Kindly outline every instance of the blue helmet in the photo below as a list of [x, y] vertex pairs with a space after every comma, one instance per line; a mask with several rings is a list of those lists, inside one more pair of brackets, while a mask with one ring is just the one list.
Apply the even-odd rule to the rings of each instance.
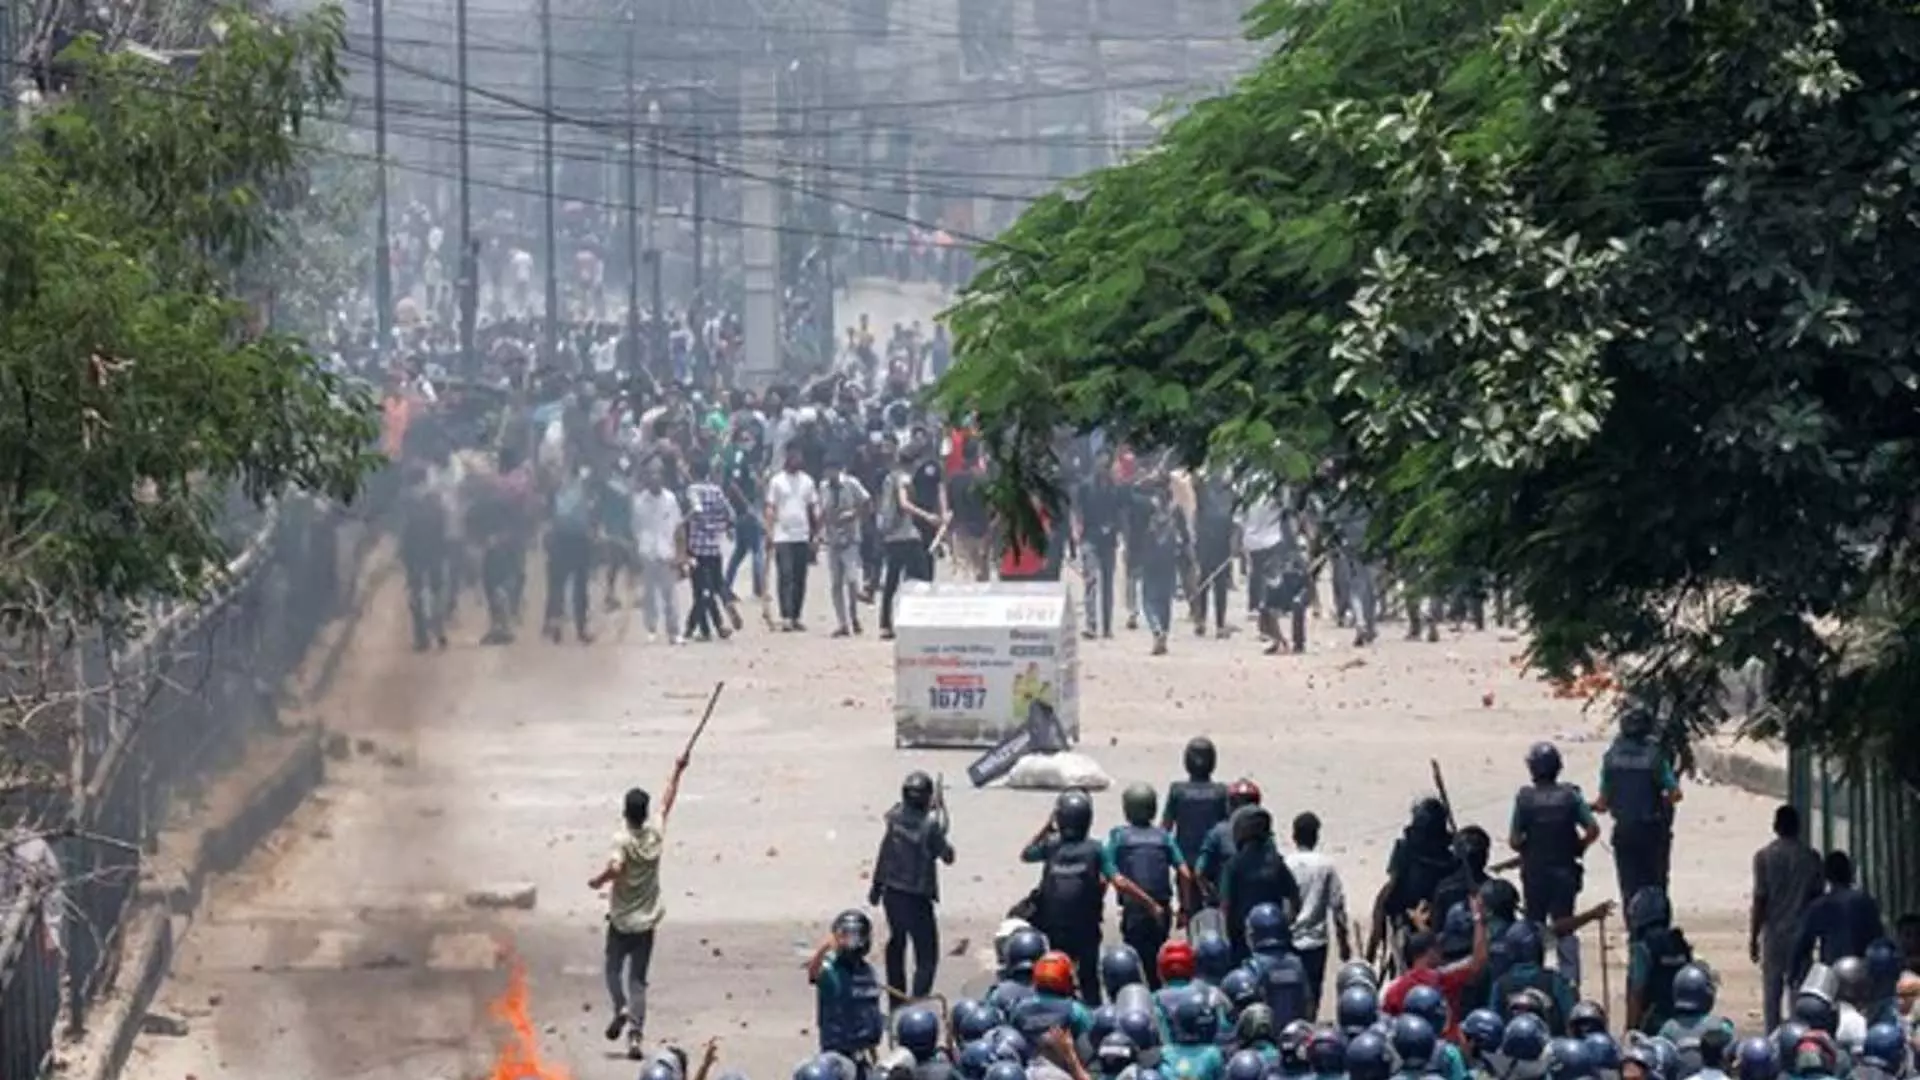
[[1886, 938], [1877, 938], [1867, 944], [1864, 954], [1873, 995], [1877, 998], [1888, 998], [1894, 996], [1899, 976], [1904, 966], [1904, 961], [1899, 945]]
[[1116, 1026], [1118, 1010], [1113, 1004], [1104, 1004], [1092, 1010], [1087, 1037], [1088, 1044], [1097, 1048], [1108, 1034], [1114, 1033]]
[[[1654, 1080], [1676, 1080], [1680, 1063], [1677, 1047], [1669, 1040], [1663, 1037], [1655, 1036], [1642, 1041], [1637, 1048], [1643, 1055], [1642, 1061]], [[1634, 1054], [1631, 1050], [1626, 1057], [1630, 1060]]]
[[[804, 1062], [794, 1071], [794, 1080], [839, 1080], [838, 1070], [829, 1062], [817, 1056]], [[652, 1060], [643, 1065], [639, 1074], [640, 1080], [676, 1080], [674, 1069], [664, 1061]]]
[[1680, 968], [1673, 976], [1671, 995], [1674, 1009], [1678, 1012], [1689, 1015], [1704, 1015], [1713, 1009], [1716, 995], [1713, 977], [1705, 967], [1697, 963], [1688, 963]]
[[1160, 1046], [1158, 1018], [1151, 1011], [1139, 1009], [1121, 1009], [1116, 1018], [1116, 1031], [1127, 1036], [1138, 1050], [1145, 1051]]
[[1235, 1015], [1263, 998], [1263, 989], [1257, 976], [1247, 967], [1236, 967], [1221, 978], [1218, 988], [1228, 1000]]
[[1253, 907], [1246, 916], [1245, 933], [1247, 948], [1256, 951], [1288, 947], [1291, 942], [1291, 924], [1281, 905], [1273, 903], [1262, 903]]
[[1175, 1043], [1192, 1045], [1210, 1042], [1217, 1036], [1217, 1016], [1208, 995], [1196, 987], [1178, 993], [1173, 997], [1166, 1011], [1170, 1036]]
[[1364, 960], [1355, 959], [1344, 963], [1336, 974], [1335, 985], [1336, 993], [1341, 993], [1353, 986], [1362, 985], [1371, 990], [1378, 991], [1379, 980], [1372, 967]]
[[1004, 1060], [997, 1060], [988, 1070], [985, 1076], [985, 1080], [1027, 1080], [1025, 1068], [1020, 1063]]
[[1420, 1017], [1435, 1031], [1444, 1030], [1448, 1025], [1449, 1011], [1445, 998], [1437, 988], [1425, 985], [1417, 985], [1408, 990], [1403, 999], [1402, 1012]]
[[1391, 1046], [1403, 1069], [1426, 1068], [1431, 1064], [1437, 1045], [1437, 1038], [1433, 1026], [1424, 1018], [1409, 1012], [1404, 1012], [1394, 1020], [1391, 1035]]
[[1386, 1080], [1393, 1072], [1392, 1052], [1385, 1038], [1375, 1032], [1367, 1031], [1356, 1036], [1348, 1042], [1346, 1050], [1346, 1070], [1349, 1080]]
[[988, 1070], [995, 1061], [993, 1049], [983, 1040], [975, 1040], [965, 1043], [961, 1050], [955, 1069], [967, 1080], [983, 1080]]
[[1226, 1066], [1225, 1075], [1226, 1080], [1265, 1080], [1267, 1069], [1266, 1060], [1255, 1050], [1240, 1050], [1229, 1059]]
[[1665, 890], [1658, 886], [1644, 886], [1630, 897], [1627, 904], [1626, 921], [1631, 934], [1639, 935], [1649, 930], [1670, 925], [1672, 918], [1671, 902]]
[[1461, 1032], [1468, 1048], [1477, 1056], [1483, 1057], [1497, 1052], [1500, 1048], [1506, 1025], [1497, 1012], [1486, 1008], [1472, 1010], [1462, 1021]]
[[1347, 1041], [1338, 1031], [1330, 1028], [1322, 1028], [1317, 1030], [1307, 1044], [1306, 1060], [1314, 1073], [1324, 1077], [1336, 1076], [1346, 1071]]
[[1216, 933], [1202, 933], [1193, 940], [1196, 976], [1216, 985], [1234, 966], [1231, 946], [1225, 937]]
[[1554, 744], [1545, 741], [1533, 744], [1526, 753], [1525, 763], [1530, 776], [1536, 782], [1556, 780], [1562, 771], [1562, 761], [1560, 753]]
[[1100, 978], [1107, 997], [1112, 998], [1123, 986], [1146, 981], [1141, 959], [1133, 948], [1121, 943], [1103, 948], [1099, 956]]
[[1734, 1056], [1734, 1072], [1738, 1080], [1776, 1080], [1780, 1072], [1780, 1056], [1774, 1043], [1765, 1037], [1756, 1036], [1743, 1039], [1736, 1048]]
[[1116, 1031], [1108, 1034], [1097, 1042], [1095, 1054], [1102, 1074], [1115, 1077], [1126, 1068], [1138, 1062], [1138, 1049], [1130, 1038]]
[[912, 1005], [900, 1012], [895, 1024], [895, 1042], [911, 1052], [918, 1058], [924, 1058], [938, 1047], [940, 1040], [940, 1021], [938, 1015], [931, 1009], [923, 1005]]
[[1538, 966], [1544, 961], [1544, 945], [1539, 925], [1525, 920], [1520, 920], [1510, 925], [1503, 935], [1508, 957], [1513, 964], [1525, 964]]
[[953, 1004], [950, 1020], [956, 1039], [963, 1043], [970, 1043], [985, 1036], [989, 1031], [1006, 1021], [998, 1008], [988, 1003], [973, 999], [963, 999]]
[[1282, 1028], [1276, 1041], [1282, 1071], [1291, 1074], [1303, 1072], [1309, 1068], [1307, 1057], [1307, 1046], [1314, 1032], [1311, 1022], [1301, 1019], [1296, 1019], [1288, 1023]]
[[1548, 1075], [1554, 1080], [1590, 1080], [1594, 1073], [1594, 1068], [1585, 1043], [1582, 1039], [1562, 1037], [1551, 1040], [1548, 1050]]
[[[802, 1062], [793, 1072], [793, 1080], [840, 1080], [839, 1068], [823, 1054]], [[640, 1072], [641, 1080], [671, 1080], [673, 1070], [662, 1062], [655, 1061], [647, 1064]]]
[[994, 1029], [988, 1033], [984, 1040], [992, 1050], [996, 1061], [1011, 1061], [1022, 1065], [1030, 1058], [1031, 1050], [1025, 1037], [1013, 1027], [1004, 1025]]
[[1549, 1036], [1548, 1028], [1542, 1019], [1530, 1014], [1515, 1015], [1507, 1024], [1501, 1038], [1500, 1051], [1502, 1055], [1515, 1062], [1537, 1062], [1543, 1059], [1547, 1051]]
[[1864, 1039], [1859, 1060], [1897, 1075], [1904, 1074], [1908, 1051], [1908, 1043], [1899, 1025], [1891, 1022], [1880, 1022], [1870, 1026]]
[[1336, 1002], [1336, 1021], [1339, 1028], [1350, 1040], [1375, 1022], [1379, 1014], [1377, 996], [1371, 988], [1355, 985], [1341, 992]]
[[1789, 1019], [1783, 1021], [1769, 1036], [1775, 1054], [1776, 1068], [1784, 1069], [1793, 1058], [1800, 1041], [1806, 1037], [1812, 1030], [1808, 1025], [1797, 1019]]
[[1048, 950], [1048, 943], [1044, 934], [1028, 926], [1016, 931], [1006, 940], [1003, 973], [1006, 977], [1025, 980], [1031, 978], [1034, 965]]
[[1594, 1071], [1605, 1073], [1617, 1071], [1621, 1063], [1620, 1046], [1610, 1033], [1603, 1030], [1590, 1032], [1580, 1038], [1585, 1045]]
[[1569, 1013], [1566, 1022], [1568, 1033], [1576, 1037], [1583, 1037], [1596, 1032], [1608, 1031], [1609, 1023], [1605, 1007], [1593, 1000], [1584, 1000], [1577, 1003]]

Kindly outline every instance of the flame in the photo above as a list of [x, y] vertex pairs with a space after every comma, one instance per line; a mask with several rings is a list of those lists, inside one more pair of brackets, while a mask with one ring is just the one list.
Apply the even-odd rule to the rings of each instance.
[[571, 1080], [566, 1070], [542, 1060], [537, 1035], [529, 1011], [529, 994], [525, 965], [517, 958], [509, 956], [509, 980], [505, 992], [489, 1006], [493, 1018], [507, 1027], [510, 1037], [499, 1047], [488, 1080]]

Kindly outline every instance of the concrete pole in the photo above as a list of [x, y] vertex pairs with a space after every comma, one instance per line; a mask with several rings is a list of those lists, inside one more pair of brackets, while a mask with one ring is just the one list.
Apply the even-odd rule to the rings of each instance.
[[[779, 314], [780, 310], [779, 203], [776, 187], [766, 179], [747, 179], [742, 182], [742, 244], [744, 353], [739, 370], [745, 386], [761, 390], [777, 380], [780, 369]], [[756, 177], [764, 177], [777, 171], [780, 148], [778, 136], [778, 76], [772, 55], [764, 55], [758, 63], [749, 64], [741, 73], [741, 100], [742, 155]]]

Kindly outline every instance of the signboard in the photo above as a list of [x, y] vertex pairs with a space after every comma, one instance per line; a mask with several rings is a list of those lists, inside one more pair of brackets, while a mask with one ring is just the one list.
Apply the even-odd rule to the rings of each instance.
[[993, 749], [1027, 731], [1037, 708], [1053, 719], [1038, 730], [1044, 739], [1056, 723], [1066, 742], [1078, 742], [1078, 638], [1075, 611], [1069, 590], [1059, 582], [1042, 583], [914, 583], [898, 595], [894, 622], [896, 746]]
[[969, 778], [974, 787], [983, 787], [1008, 774], [1022, 757], [1032, 753], [1054, 753], [1066, 749], [1069, 744], [1066, 734], [1052, 708], [1042, 701], [1035, 701], [1030, 704], [1027, 721], [975, 761], [968, 769]]

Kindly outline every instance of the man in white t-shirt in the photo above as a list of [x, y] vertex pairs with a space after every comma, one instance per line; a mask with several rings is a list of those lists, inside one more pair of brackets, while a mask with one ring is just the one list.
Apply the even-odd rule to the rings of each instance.
[[781, 630], [790, 632], [804, 630], [801, 619], [806, 592], [806, 579], [818, 534], [820, 501], [816, 481], [801, 468], [801, 455], [798, 447], [790, 446], [784, 452], [784, 467], [768, 483], [764, 510], [768, 540], [773, 550], [777, 577]]
[[649, 641], [654, 641], [662, 621], [671, 644], [682, 644], [676, 599], [678, 581], [687, 562], [685, 552], [684, 513], [675, 493], [664, 488], [661, 465], [656, 461], [648, 465], [642, 490], [633, 496], [633, 511], [642, 596], [641, 607]]

